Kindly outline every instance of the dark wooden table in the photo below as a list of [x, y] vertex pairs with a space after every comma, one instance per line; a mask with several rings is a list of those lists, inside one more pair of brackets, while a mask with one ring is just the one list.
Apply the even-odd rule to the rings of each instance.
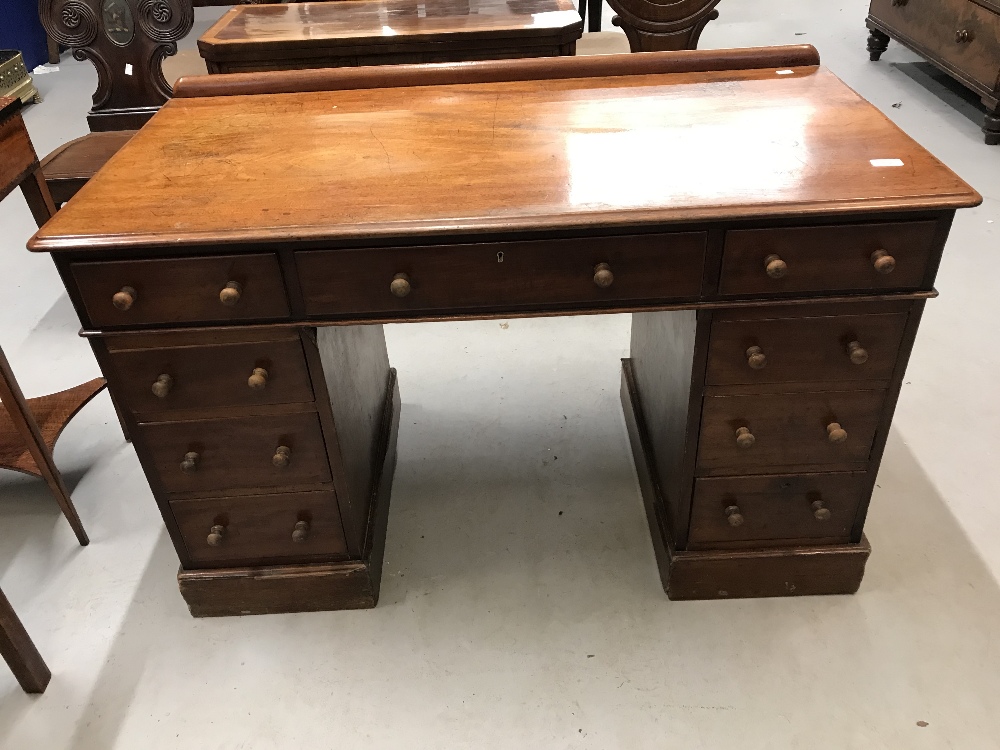
[[978, 205], [981, 196], [829, 72], [811, 46], [209, 76], [181, 82], [175, 98], [29, 244], [34, 251], [51, 252], [126, 421], [181, 562], [180, 588], [195, 616], [374, 606], [377, 600], [399, 416], [397, 380], [388, 360], [381, 324], [391, 322], [633, 312], [631, 356], [623, 362], [622, 399], [664, 587], [672, 599], [848, 593], [858, 589], [869, 552], [864, 521], [906, 364], [956, 208]]
[[343, 0], [335, 2], [237, 6], [228, 12], [198, 40], [198, 46], [210, 73], [413, 63], [443, 62], [568, 55], [574, 54], [576, 41], [582, 36], [583, 23], [571, 0]]

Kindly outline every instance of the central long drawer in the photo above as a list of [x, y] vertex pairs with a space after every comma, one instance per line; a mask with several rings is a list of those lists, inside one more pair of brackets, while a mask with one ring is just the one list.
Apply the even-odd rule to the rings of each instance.
[[707, 234], [703, 232], [676, 233], [538, 241], [391, 248], [299, 251], [295, 256], [307, 316], [363, 314], [409, 314], [416, 311], [457, 310], [498, 306], [599, 305], [644, 300], [696, 300], [702, 289]]

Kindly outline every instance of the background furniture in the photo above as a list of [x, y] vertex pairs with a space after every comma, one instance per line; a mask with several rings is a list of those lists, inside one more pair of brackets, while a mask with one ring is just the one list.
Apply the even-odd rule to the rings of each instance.
[[584, 26], [571, 0], [425, 0], [354, 0], [350, 2], [329, 2], [238, 6], [229, 11], [198, 40], [198, 47], [210, 73], [412, 63], [422, 63], [564, 55], [573, 55]]
[[871, 61], [877, 61], [887, 48], [890, 38], [894, 38], [930, 61], [980, 96], [988, 111], [983, 126], [987, 145], [1000, 145], [1000, 3], [995, 0], [872, 0], [867, 21], [869, 30], [868, 47]]
[[12, 671], [24, 691], [30, 693], [43, 693], [50, 680], [51, 673], [4, 594], [0, 590], [0, 653]]
[[3, 0], [0, 4], [0, 49], [12, 49], [20, 51], [29, 71], [47, 60], [46, 36], [39, 19], [37, 0]]
[[632, 52], [663, 51], [696, 49], [703, 29], [710, 21], [719, 18], [719, 12], [715, 8], [720, 0], [608, 0], [609, 4], [616, 13], [612, 20], [615, 25], [621, 27], [628, 38]]
[[[193, 614], [200, 616], [372, 606], [377, 599], [400, 405], [382, 334], [382, 322], [617, 312], [634, 312], [631, 357], [623, 363], [622, 397], [664, 586], [671, 599], [854, 592], [870, 550], [863, 534], [866, 512], [911, 347], [955, 210], [980, 203], [978, 194], [826, 70], [812, 47], [801, 47], [261, 73], [184, 79], [173, 98], [78, 198], [39, 232], [30, 248], [52, 253], [111, 389], [120, 397], [135, 446], [182, 564], [178, 581]], [[129, 207], [108, 218], [107, 204]]]
[[41, 101], [41, 99], [24, 63], [21, 53], [16, 50], [0, 49], [0, 98], [18, 98], [25, 104]]
[[[616, 14], [612, 20], [613, 24], [622, 28], [629, 40], [632, 52], [696, 49], [700, 35], [705, 25], [720, 16], [715, 7], [720, 0], [607, 0]], [[602, 0], [580, 0], [579, 10], [583, 19], [589, 11], [590, 17], [588, 31], [601, 32]]]

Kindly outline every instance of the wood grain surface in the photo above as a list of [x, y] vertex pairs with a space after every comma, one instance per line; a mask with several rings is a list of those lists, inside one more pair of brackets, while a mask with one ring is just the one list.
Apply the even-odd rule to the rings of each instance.
[[[97, 249], [123, 245], [212, 243], [222, 251], [228, 243], [286, 239], [305, 240], [493, 231], [628, 225], [798, 214], [973, 206], [982, 200], [975, 191], [828, 71], [810, 65], [781, 76], [773, 69], [586, 78], [171, 100], [29, 244], [36, 251]], [[872, 167], [874, 159], [900, 159], [903, 167]]]

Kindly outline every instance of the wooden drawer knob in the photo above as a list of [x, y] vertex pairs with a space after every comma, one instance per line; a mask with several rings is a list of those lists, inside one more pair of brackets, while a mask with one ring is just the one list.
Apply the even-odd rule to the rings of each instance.
[[120, 291], [114, 294], [112, 300], [114, 307], [122, 311], [128, 311], [133, 305], [138, 297], [137, 292], [132, 286], [123, 286]]
[[739, 427], [736, 431], [736, 442], [738, 447], [744, 449], [752, 447], [755, 442], [755, 438], [748, 427]]
[[829, 442], [838, 444], [847, 441], [847, 433], [838, 422], [831, 422], [827, 427]]
[[257, 367], [253, 369], [251, 376], [248, 379], [247, 383], [250, 388], [254, 390], [263, 390], [267, 383], [268, 377], [268, 373], [266, 369]]
[[310, 529], [310, 525], [308, 521], [298, 520], [295, 525], [292, 534], [292, 541], [296, 543], [301, 543], [306, 541], [308, 537]]
[[594, 276], [593, 278], [595, 285], [601, 288], [608, 288], [613, 284], [614, 276], [610, 268], [609, 264], [603, 262], [596, 265], [594, 269]]
[[817, 500], [812, 502], [811, 506], [815, 519], [819, 521], [825, 521], [829, 520], [831, 516], [831, 512], [824, 504], [822, 500]]
[[242, 293], [242, 287], [240, 283], [230, 280], [220, 292], [219, 297], [223, 305], [230, 306], [234, 306], [240, 301]]
[[744, 518], [740, 511], [739, 507], [736, 505], [730, 505], [725, 508], [725, 515], [730, 526], [735, 527], [741, 526], [744, 522]]
[[185, 454], [180, 466], [181, 470], [186, 473], [192, 473], [196, 471], [200, 458], [199, 454], [196, 452], [189, 452]]
[[787, 272], [787, 264], [776, 254], [769, 254], [764, 260], [764, 265], [767, 275], [773, 279], [779, 279], [784, 277]]
[[966, 43], [971, 42], [974, 38], [974, 34], [968, 30], [963, 29], [955, 31], [955, 39], [957, 43]]
[[290, 464], [291, 456], [291, 449], [286, 446], [279, 446], [276, 450], [272, 458], [272, 463], [275, 467], [284, 468]]
[[397, 273], [393, 278], [390, 285], [390, 290], [393, 295], [400, 298], [406, 297], [411, 291], [411, 286], [409, 278], [405, 273]]
[[167, 397], [172, 387], [173, 382], [172, 377], [168, 374], [160, 374], [152, 385], [151, 389], [153, 394], [158, 398], [162, 399]]
[[848, 345], [848, 351], [851, 362], [857, 365], [865, 364], [868, 360], [868, 353], [861, 345], [859, 341], [851, 341]]
[[746, 351], [747, 362], [751, 369], [760, 370], [766, 366], [766, 356], [760, 346], [751, 346]]
[[223, 544], [226, 527], [218, 524], [212, 526], [206, 540], [210, 546], [217, 547]]
[[887, 251], [880, 249], [871, 254], [871, 259], [873, 266], [878, 273], [885, 275], [890, 274], [895, 268], [895, 259]]

